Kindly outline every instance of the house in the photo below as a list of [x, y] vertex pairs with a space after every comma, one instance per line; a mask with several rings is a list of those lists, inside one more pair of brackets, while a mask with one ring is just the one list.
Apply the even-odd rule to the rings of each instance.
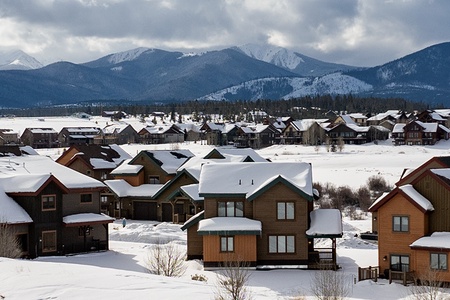
[[189, 150], [176, 150], [172, 151], [168, 150], [144, 150], [139, 153], [132, 159], [125, 161], [110, 173], [114, 180], [107, 180], [105, 183], [111, 192], [110, 197], [108, 197], [108, 214], [118, 217], [146, 220], [172, 221], [172, 217], [173, 210], [170, 204], [165, 197], [155, 197], [155, 194], [164, 186], [174, 179], [177, 175], [177, 170], [190, 158], [194, 156]]
[[91, 177], [101, 181], [105, 180], [109, 178], [109, 173], [113, 170], [126, 159], [131, 159], [130, 155], [117, 145], [102, 146], [94, 144], [79, 144], [77, 145], [73, 145], [68, 149], [63, 152], [56, 162]]
[[184, 132], [184, 140], [187, 141], [192, 141], [197, 142], [195, 141], [200, 141], [204, 138], [199, 126], [195, 124], [191, 123], [186, 124], [182, 123], [176, 125]]
[[129, 124], [111, 124], [104, 127], [94, 139], [95, 144], [105, 145], [116, 144], [120, 145], [132, 143], [137, 143], [139, 140], [139, 135], [135, 129]]
[[237, 130], [238, 130], [238, 126], [234, 124], [228, 124], [208, 122], [208, 123], [203, 124], [200, 130], [204, 132], [207, 143], [209, 145], [223, 146], [224, 145], [233, 144], [235, 139]]
[[439, 114], [436, 112], [430, 110], [427, 110], [423, 111], [417, 115], [416, 116], [416, 120], [425, 123], [437, 123], [446, 126], [446, 123], [447, 119], [443, 117]]
[[393, 143], [396, 145], [434, 145], [438, 141], [442, 139], [448, 140], [450, 136], [450, 130], [442, 124], [436, 123], [424, 123], [420, 121], [413, 121], [407, 124], [396, 124], [392, 132]]
[[142, 129], [138, 133], [140, 142], [144, 144], [156, 144], [173, 143], [177, 143], [184, 142], [184, 132], [180, 128], [173, 124], [171, 125], [158, 125], [153, 126], [148, 126]]
[[51, 128], [26, 128], [22, 134], [20, 140], [24, 145], [28, 145], [35, 149], [44, 148], [54, 148], [59, 147], [58, 132]]
[[[108, 224], [114, 220], [100, 213], [100, 191], [105, 188], [102, 183], [59, 164], [47, 157], [36, 155], [18, 157], [12, 156], [0, 158], [0, 200], [2, 207], [0, 214], [0, 221], [13, 226], [21, 245], [23, 256], [33, 258], [38, 256], [53, 255], [60, 255], [108, 249]], [[45, 171], [41, 167], [45, 165]]]
[[280, 144], [299, 144], [316, 145], [321, 144], [325, 141], [326, 137], [326, 131], [321, 125], [319, 125], [329, 120], [327, 119], [302, 119], [304, 120], [291, 121], [282, 132], [280, 139]]
[[448, 269], [450, 246], [448, 242], [450, 235], [450, 170], [449, 165], [450, 157], [434, 157], [413, 171], [405, 172], [392, 191], [376, 200], [369, 209], [373, 216], [378, 233], [378, 256], [380, 271], [387, 277], [394, 279], [398, 277], [414, 277], [418, 279], [425, 279], [429, 272], [435, 272], [441, 281], [450, 282], [450, 276]]
[[258, 149], [270, 146], [280, 139], [280, 132], [271, 124], [255, 124], [257, 125], [241, 126], [238, 128], [234, 142], [235, 147], [241, 148], [245, 148], [249, 147], [254, 149]]
[[119, 120], [126, 117], [128, 115], [125, 112], [121, 111], [102, 111], [101, 115], [104, 117], [111, 118], [113, 120]]
[[58, 135], [58, 139], [60, 147], [68, 147], [72, 145], [79, 144], [93, 144], [95, 135], [96, 136], [99, 134], [101, 130], [95, 127], [65, 127], [60, 130]]
[[340, 139], [346, 144], [363, 144], [367, 142], [367, 133], [370, 127], [362, 127], [355, 124], [349, 123], [340, 123], [336, 125], [332, 124], [332, 128], [328, 128], [327, 135], [330, 140], [330, 144], [338, 144]]
[[11, 129], [0, 129], [0, 145], [19, 145], [20, 143], [18, 132], [15, 131]]
[[[325, 218], [321, 213], [312, 215], [314, 194], [312, 186], [311, 165], [306, 163], [254, 163], [239, 163], [207, 164], [202, 166], [198, 187], [198, 195], [203, 198], [204, 210], [191, 218], [183, 225], [182, 230], [187, 230], [188, 241], [187, 243], [188, 259], [201, 258], [206, 268], [219, 266], [228, 261], [246, 262], [251, 266], [272, 266], [293, 265], [306, 268], [316, 266], [322, 260], [318, 250], [314, 248], [314, 238], [327, 237], [334, 239], [342, 235], [342, 225], [339, 212], [335, 211], [332, 217]], [[328, 263], [336, 267], [336, 261], [332, 259]], [[330, 258], [336, 258], [334, 248], [334, 255], [330, 253]], [[323, 226], [326, 222], [329, 226]]]

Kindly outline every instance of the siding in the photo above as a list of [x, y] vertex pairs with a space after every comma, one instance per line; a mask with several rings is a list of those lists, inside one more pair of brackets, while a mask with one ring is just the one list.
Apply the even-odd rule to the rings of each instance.
[[435, 276], [438, 281], [450, 282], [450, 273], [449, 269], [440, 271], [430, 269], [430, 253], [447, 253], [447, 267], [449, 267], [449, 259], [450, 253], [448, 252], [435, 251], [423, 250], [414, 250], [414, 263], [415, 261], [414, 269], [418, 277], [430, 280]]
[[214, 235], [207, 235], [203, 237], [203, 259], [205, 263], [209, 263], [213, 262], [215, 263], [228, 261], [235, 258], [239, 261], [252, 262], [256, 262], [257, 258], [256, 247], [256, 241], [257, 237], [250, 235], [238, 235], [234, 236], [234, 252], [220, 252], [220, 236]]

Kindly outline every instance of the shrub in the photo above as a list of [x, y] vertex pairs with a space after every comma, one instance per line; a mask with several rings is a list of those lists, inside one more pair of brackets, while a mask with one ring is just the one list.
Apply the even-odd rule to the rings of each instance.
[[186, 267], [184, 262], [186, 254], [184, 253], [172, 243], [162, 244], [161, 241], [157, 241], [157, 243], [150, 248], [146, 263], [147, 268], [151, 273], [170, 277], [179, 277], [185, 273]]

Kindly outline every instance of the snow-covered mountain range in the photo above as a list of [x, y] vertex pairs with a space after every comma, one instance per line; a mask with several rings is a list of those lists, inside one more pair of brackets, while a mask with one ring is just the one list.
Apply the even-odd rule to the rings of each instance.
[[346, 94], [391, 98], [401, 98], [428, 103], [432, 106], [450, 106], [450, 43], [441, 43], [379, 66], [371, 68], [361, 68], [325, 62], [279, 47], [252, 44], [201, 53], [187, 53], [166, 51], [161, 49], [139, 48], [108, 55], [84, 64], [75, 64], [68, 62], [59, 62], [42, 67], [38, 62], [26, 64], [26, 55], [7, 60], [4, 56], [0, 56], [0, 62], [4, 65], [28, 70], [19, 72], [6, 70], [0, 72], [0, 106], [28, 107], [43, 103], [51, 105], [103, 100], [122, 100], [147, 102], [176, 101], [199, 99], [226, 100], [246, 99], [285, 99], [310, 95], [329, 94], [333, 95]]
[[0, 52], [0, 70], [26, 70], [37, 69], [43, 67], [43, 64], [41, 63], [33, 57], [20, 50], [12, 50], [10, 51]]

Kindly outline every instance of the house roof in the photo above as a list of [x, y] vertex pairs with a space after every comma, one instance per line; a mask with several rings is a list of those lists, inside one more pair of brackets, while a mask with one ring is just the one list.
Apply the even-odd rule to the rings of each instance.
[[77, 214], [70, 215], [63, 217], [63, 222], [67, 227], [74, 226], [79, 226], [84, 224], [88, 225], [89, 224], [99, 223], [102, 224], [106, 223], [110, 223], [114, 221], [114, 218], [111, 217], [104, 214], [86, 213], [81, 213]]
[[4, 192], [0, 189], [0, 224], [15, 224], [32, 223], [33, 221], [27, 212], [15, 201]]
[[193, 201], [203, 201], [205, 197], [201, 197], [199, 194], [199, 185], [197, 184], [191, 184], [189, 185], [185, 185], [180, 187], [180, 190]]
[[417, 191], [411, 184], [407, 184], [398, 187], [393, 190], [387, 195], [383, 195], [379, 198], [370, 206], [369, 211], [371, 212], [376, 211], [383, 205], [399, 192], [403, 194], [406, 198], [423, 212], [429, 211], [433, 211], [434, 208], [431, 202]]
[[128, 163], [132, 160], [130, 159], [126, 159], [128, 160], [125, 160], [117, 167], [112, 171], [109, 173], [113, 175], [124, 174], [130, 174], [134, 175], [139, 173], [139, 171], [143, 169], [143, 165], [133, 165]]
[[[51, 174], [68, 189], [97, 188], [105, 187], [103, 183], [95, 179], [57, 163], [50, 158], [45, 156], [35, 155], [30, 156], [10, 157], [0, 157], [0, 176], [12, 176], [32, 174], [37, 175], [46, 175]], [[18, 188], [25, 187], [28, 183], [23, 181], [17, 183]]]
[[154, 196], [163, 185], [161, 184], [144, 184], [137, 186], [132, 186], [126, 181], [122, 179], [116, 179], [112, 180], [105, 180], [104, 182], [115, 195], [120, 198], [125, 197], [141, 197], [150, 198]]
[[267, 160], [259, 155], [254, 149], [250, 148], [213, 148], [208, 154], [204, 156], [205, 159], [209, 159], [215, 156], [219, 157], [223, 159], [229, 158], [230, 161], [246, 161], [248, 157], [255, 162], [267, 162]]
[[423, 248], [444, 249], [449, 249], [450, 251], [450, 232], [435, 232], [429, 236], [422, 237], [415, 241], [411, 244], [410, 245], [411, 248]]
[[412, 169], [405, 169], [400, 179], [397, 183], [395, 183], [397, 186], [402, 185], [406, 182], [413, 176], [418, 175], [424, 172], [430, 168], [428, 166], [434, 164], [432, 163], [436, 163], [444, 168], [450, 168], [450, 156], [435, 156], [430, 159], [415, 169], [411, 170]]
[[249, 197], [257, 193], [268, 186], [273, 180], [289, 182], [292, 186], [312, 200], [313, 194], [311, 164], [300, 162], [267, 162], [263, 163], [255, 162], [253, 163], [237, 163], [215, 164], [207, 164], [203, 166], [200, 176], [199, 185], [199, 192], [200, 196], [213, 195], [232, 195]]
[[262, 229], [262, 224], [259, 220], [254, 220], [243, 217], [216, 217], [200, 220], [198, 230], [198, 235], [261, 235]]
[[183, 231], [191, 227], [199, 222], [199, 221], [204, 219], [204, 210], [189, 218], [186, 222], [185, 222], [181, 228]]
[[[195, 156], [192, 152], [188, 150], [145, 150], [140, 152], [145, 154], [159, 166], [168, 174], [175, 174], [178, 168], [188, 160], [189, 158]], [[130, 164], [134, 164], [137, 156], [131, 160]]]
[[317, 209], [310, 212], [311, 221], [310, 228], [305, 232], [308, 237], [320, 238], [318, 237], [342, 237], [343, 232], [342, 223], [341, 212], [337, 209]]
[[403, 123], [398, 123], [396, 124], [395, 124], [392, 130], [392, 133], [403, 133], [404, 131], [404, 127], [407, 125]]

